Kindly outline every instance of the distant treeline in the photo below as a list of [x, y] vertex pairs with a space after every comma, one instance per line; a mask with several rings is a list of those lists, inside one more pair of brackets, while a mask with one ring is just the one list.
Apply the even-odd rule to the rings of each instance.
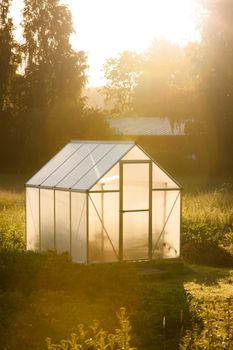
[[22, 25], [24, 42], [20, 43], [16, 42], [13, 33], [13, 24], [9, 12], [11, 0], [2, 0], [0, 6], [0, 172], [15, 171], [25, 172], [38, 167], [69, 140], [90, 138], [95, 139], [116, 137], [108, 128], [102, 116], [127, 116], [132, 115], [169, 117], [172, 122], [186, 122], [186, 133], [190, 135], [187, 148], [203, 154], [201, 169], [206, 163], [213, 174], [231, 174], [233, 170], [233, 39], [232, 25], [233, 21], [233, 4], [231, 0], [202, 0], [203, 11], [204, 15], [201, 23], [202, 41], [198, 43], [190, 43], [183, 47], [161, 40], [155, 41], [147, 52], [141, 55], [131, 52], [123, 52], [117, 57], [108, 59], [103, 66], [107, 82], [101, 91], [105, 97], [105, 110], [101, 111], [88, 107], [84, 92], [87, 80], [87, 58], [85, 52], [75, 52], [68, 39], [73, 31], [71, 14], [67, 7], [60, 4], [60, 0], [25, 0]]
[[104, 68], [107, 85], [101, 90], [105, 97], [105, 106], [114, 115], [166, 116], [170, 118], [171, 122], [184, 121], [186, 125], [186, 133], [190, 135], [188, 148], [202, 155], [201, 167], [207, 168], [214, 174], [232, 174], [233, 166], [233, 32], [232, 28], [233, 18], [233, 0], [203, 0], [199, 2], [202, 7], [203, 16], [200, 25], [202, 39], [200, 43], [188, 43], [184, 48], [164, 40], [155, 40], [147, 52], [142, 55], [131, 52], [123, 52], [116, 57], [108, 59], [105, 63]]

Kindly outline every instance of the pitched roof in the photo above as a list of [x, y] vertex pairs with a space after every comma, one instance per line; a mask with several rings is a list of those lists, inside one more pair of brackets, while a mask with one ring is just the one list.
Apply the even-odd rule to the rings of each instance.
[[128, 135], [137, 136], [135, 135], [142, 136], [163, 136], [174, 135], [176, 136], [185, 135], [184, 127], [184, 123], [179, 124], [175, 123], [173, 126], [167, 117], [162, 118], [158, 117], [127, 117], [123, 118], [118, 118], [107, 118], [107, 121], [110, 127], [115, 130], [119, 134]]
[[134, 142], [102, 141], [71, 141], [31, 178], [27, 181], [26, 186], [33, 186], [45, 188], [67, 189], [71, 189], [79, 191], [84, 191], [90, 189], [109, 170], [134, 146]]

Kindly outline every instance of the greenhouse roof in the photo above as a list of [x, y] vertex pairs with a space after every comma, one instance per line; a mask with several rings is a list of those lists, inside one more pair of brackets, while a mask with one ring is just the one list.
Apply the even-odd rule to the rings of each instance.
[[31, 178], [26, 184], [26, 186], [47, 188], [66, 189], [70, 189], [80, 191], [85, 191], [93, 187], [105, 174], [108, 171], [136, 144], [133, 142], [105, 141], [71, 141]]

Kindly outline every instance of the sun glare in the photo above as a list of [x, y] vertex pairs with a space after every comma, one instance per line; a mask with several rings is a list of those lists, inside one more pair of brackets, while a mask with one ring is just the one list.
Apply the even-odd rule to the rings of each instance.
[[[105, 59], [116, 55], [123, 50], [129, 50], [141, 52], [147, 49], [155, 38], [163, 37], [173, 42], [183, 45], [191, 41], [200, 41], [200, 33], [198, 29], [198, 24], [201, 14], [201, 9], [196, 0], [61, 0], [62, 3], [68, 5], [72, 13], [75, 32], [71, 39], [72, 44], [75, 49], [87, 51], [90, 69], [89, 72], [89, 85], [95, 86], [103, 84], [103, 79], [101, 69]], [[14, 17], [15, 26], [19, 29], [22, 18], [20, 11], [23, 7], [23, 0], [13, 0], [12, 13]], [[16, 30], [16, 36], [20, 38], [20, 30]]]
[[124, 50], [130, 50], [141, 52], [147, 49], [155, 38], [162, 37], [179, 44], [183, 45], [191, 41], [200, 41], [200, 34], [197, 25], [200, 14], [199, 8], [196, 0], [91, 0], [63, 0], [70, 8], [72, 12], [74, 21], [75, 33], [72, 38], [72, 43], [75, 48], [87, 51], [89, 56], [90, 73], [90, 77], [89, 81], [90, 85], [100, 85], [102, 81], [101, 78], [101, 67], [105, 59], [115, 55]]

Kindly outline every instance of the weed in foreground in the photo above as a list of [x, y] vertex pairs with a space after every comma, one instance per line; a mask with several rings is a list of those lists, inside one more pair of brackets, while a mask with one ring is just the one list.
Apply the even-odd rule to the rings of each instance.
[[46, 339], [47, 350], [56, 350], [60, 349], [65, 350], [76, 350], [80, 349], [87, 350], [118, 350], [122, 349], [127, 350], [137, 350], [131, 347], [131, 334], [130, 336], [131, 328], [130, 321], [125, 308], [120, 308], [120, 312], [116, 314], [120, 325], [120, 329], [116, 329], [114, 334], [109, 333], [101, 328], [100, 327], [99, 321], [94, 321], [92, 325], [86, 328], [82, 324], [78, 325], [76, 332], [71, 334], [69, 339], [65, 340], [65, 338], [56, 344], [52, 342], [51, 337]]

